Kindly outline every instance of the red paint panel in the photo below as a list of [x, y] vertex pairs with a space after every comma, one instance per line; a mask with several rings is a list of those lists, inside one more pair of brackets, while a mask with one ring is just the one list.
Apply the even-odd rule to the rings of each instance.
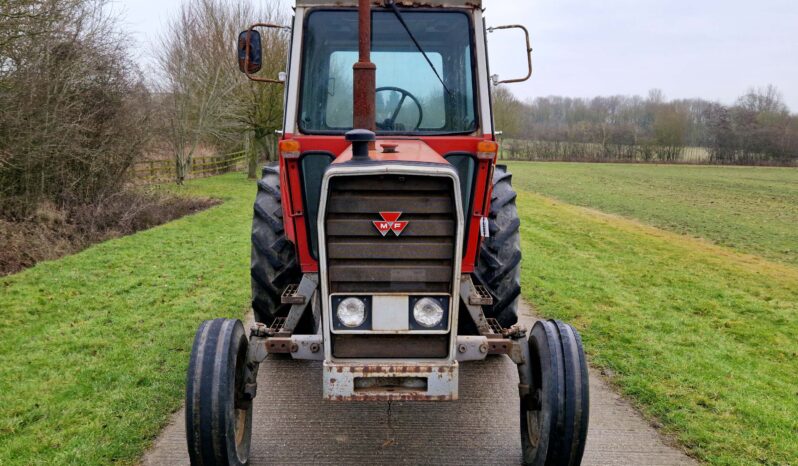
[[[476, 153], [478, 143], [484, 140], [493, 140], [493, 137], [431, 136], [418, 138], [379, 138], [377, 142], [377, 151], [372, 151], [371, 157], [379, 161], [401, 161], [427, 163], [449, 163], [441, 156], [454, 152]], [[300, 171], [297, 159], [285, 159], [280, 156], [284, 217], [287, 238], [296, 245], [299, 260], [304, 273], [318, 272], [320, 264], [311, 256], [302, 196]], [[466, 213], [466, 222], [470, 222], [462, 267], [462, 273], [473, 273], [478, 257], [480, 244], [480, 227], [481, 217], [489, 215], [492, 190], [492, 179], [495, 160], [478, 160], [473, 210]], [[307, 136], [286, 134], [284, 139], [294, 139], [300, 143], [302, 152], [313, 151], [331, 152], [336, 158], [335, 163], [342, 163], [351, 159], [351, 145], [341, 136]], [[381, 148], [382, 143], [396, 147], [396, 153], [382, 153]]]
[[[398, 161], [407, 162], [447, 164], [449, 163], [436, 151], [432, 149], [423, 141], [417, 139], [411, 140], [405, 139], [401, 140], [385, 139], [378, 141], [376, 145], [379, 149], [370, 151], [369, 155], [372, 160], [380, 162], [394, 162]], [[337, 157], [334, 163], [337, 164], [351, 161], [352, 157], [352, 151], [350, 146], [346, 150]], [[381, 143], [385, 143], [392, 147], [394, 152], [385, 153], [380, 149]]]

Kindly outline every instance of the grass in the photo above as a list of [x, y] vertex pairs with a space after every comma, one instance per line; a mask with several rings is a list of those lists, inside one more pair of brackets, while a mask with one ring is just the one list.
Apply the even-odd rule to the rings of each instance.
[[[798, 465], [798, 268], [772, 247], [780, 230], [762, 224], [761, 240], [752, 242], [782, 261], [778, 263], [585, 208], [569, 205], [532, 193], [546, 170], [567, 180], [590, 179], [590, 170], [611, 170], [604, 166], [570, 167], [566, 165], [515, 164], [525, 257], [523, 272], [524, 294], [540, 314], [573, 322], [582, 332], [593, 364], [614, 374], [612, 381], [648, 415], [654, 417], [695, 456], [712, 464]], [[44, 263], [18, 275], [0, 279], [0, 464], [135, 464], [183, 400], [185, 370], [193, 334], [200, 321], [217, 316], [239, 316], [247, 306], [250, 215], [255, 186], [236, 174], [192, 182], [183, 193], [222, 198], [224, 205], [133, 236], [107, 242], [60, 261]], [[761, 185], [759, 169], [739, 169], [739, 184]], [[682, 222], [674, 215], [675, 230], [699, 234], [708, 225]], [[717, 230], [729, 229], [722, 208], [716, 213]], [[769, 203], [762, 202], [758, 219], [771, 218]], [[692, 219], [686, 193], [678, 210]], [[632, 206], [653, 213], [671, 208], [646, 209], [641, 200]], [[600, 187], [584, 186], [580, 191], [603, 193]], [[745, 214], [735, 224], [756, 223]], [[675, 167], [690, 176], [695, 167]], [[715, 195], [735, 203], [733, 194]], [[621, 204], [622, 194], [614, 194], [614, 204]]]
[[674, 232], [704, 238], [718, 244], [788, 264], [798, 266], [798, 168], [768, 168], [611, 164], [530, 163], [510, 163], [517, 188], [556, 198], [568, 203], [597, 209], [635, 219]]
[[[542, 315], [572, 322], [581, 330], [593, 365], [613, 373], [612, 381], [648, 415], [657, 418], [694, 456], [709, 463], [725, 465], [750, 464], [785, 465], [798, 464], [798, 268], [769, 261], [595, 211], [565, 204], [529, 192], [519, 193], [524, 261], [522, 276], [524, 295]], [[522, 187], [530, 185], [516, 168], [516, 183]]]
[[17, 275], [0, 279], [0, 450], [0, 464], [135, 464], [182, 401], [186, 365], [194, 332], [201, 321], [212, 317], [241, 316], [249, 301], [248, 266], [251, 207], [256, 187], [238, 174], [192, 182], [182, 193], [219, 198], [225, 201], [224, 205], [136, 235], [107, 242], [56, 262], [46, 262]]

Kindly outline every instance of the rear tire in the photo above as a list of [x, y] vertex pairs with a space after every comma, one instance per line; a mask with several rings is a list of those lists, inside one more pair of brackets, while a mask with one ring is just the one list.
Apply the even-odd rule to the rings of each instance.
[[536, 322], [528, 340], [531, 363], [525, 366], [531, 371], [529, 395], [522, 398], [520, 408], [522, 445], [524, 464], [538, 466], [578, 466], [582, 460], [587, 436], [589, 413], [589, 393], [587, 365], [580, 336], [574, 328], [562, 322], [552, 320]]
[[186, 402], [186, 438], [191, 464], [200, 465], [226, 465], [239, 466], [249, 464], [252, 424], [252, 403], [245, 393], [245, 385], [248, 344], [242, 323], [237, 320], [218, 319], [204, 322], [197, 332], [192, 350], [187, 379]]
[[496, 319], [506, 329], [518, 322], [518, 302], [521, 291], [520, 277], [522, 256], [520, 238], [520, 221], [516, 205], [516, 193], [512, 186], [512, 176], [505, 165], [496, 165], [493, 181], [493, 192], [489, 221], [490, 237], [483, 240], [479, 259], [475, 273], [476, 277], [488, 290], [494, 298], [494, 305], [483, 307], [486, 317]]
[[254, 208], [252, 236], [251, 270], [252, 306], [256, 321], [270, 326], [276, 317], [287, 315], [290, 306], [281, 304], [282, 291], [289, 285], [298, 283], [301, 275], [294, 246], [286, 239], [284, 227], [279, 165], [268, 165], [263, 170], [263, 177], [258, 183], [258, 192]]

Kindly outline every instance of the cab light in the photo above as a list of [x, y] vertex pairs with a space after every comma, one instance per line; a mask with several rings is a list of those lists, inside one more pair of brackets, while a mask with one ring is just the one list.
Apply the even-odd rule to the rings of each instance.
[[283, 140], [279, 142], [279, 150], [281, 155], [285, 158], [299, 158], [301, 150], [301, 147], [299, 142], [290, 138], [289, 140]]
[[498, 152], [499, 148], [498, 142], [490, 141], [482, 141], [478, 143], [477, 152], [477, 158], [484, 160], [494, 160]]

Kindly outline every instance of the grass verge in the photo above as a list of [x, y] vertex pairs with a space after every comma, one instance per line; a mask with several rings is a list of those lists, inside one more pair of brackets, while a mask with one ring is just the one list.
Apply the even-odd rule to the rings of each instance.
[[[541, 315], [573, 322], [583, 334], [593, 364], [613, 374], [613, 381], [649, 415], [655, 417], [696, 457], [714, 464], [798, 464], [798, 268], [771, 262], [613, 216], [565, 204], [522, 191], [519, 198], [525, 259], [522, 275], [524, 294]], [[515, 174], [522, 187], [527, 181]]]
[[798, 168], [771, 168], [616, 164], [545, 163], [510, 163], [517, 188], [555, 198], [571, 204], [589, 207], [635, 219], [673, 232], [705, 238], [717, 244], [793, 265], [798, 267]]
[[163, 226], [95, 246], [78, 254], [53, 262], [44, 262], [22, 273], [0, 279], [0, 447], [0, 464], [134, 464], [168, 420], [169, 414], [181, 406], [188, 356], [194, 332], [201, 321], [213, 317], [240, 317], [249, 303], [248, 266], [251, 208], [256, 188], [239, 173], [192, 182], [178, 193], [222, 199], [223, 205]]

